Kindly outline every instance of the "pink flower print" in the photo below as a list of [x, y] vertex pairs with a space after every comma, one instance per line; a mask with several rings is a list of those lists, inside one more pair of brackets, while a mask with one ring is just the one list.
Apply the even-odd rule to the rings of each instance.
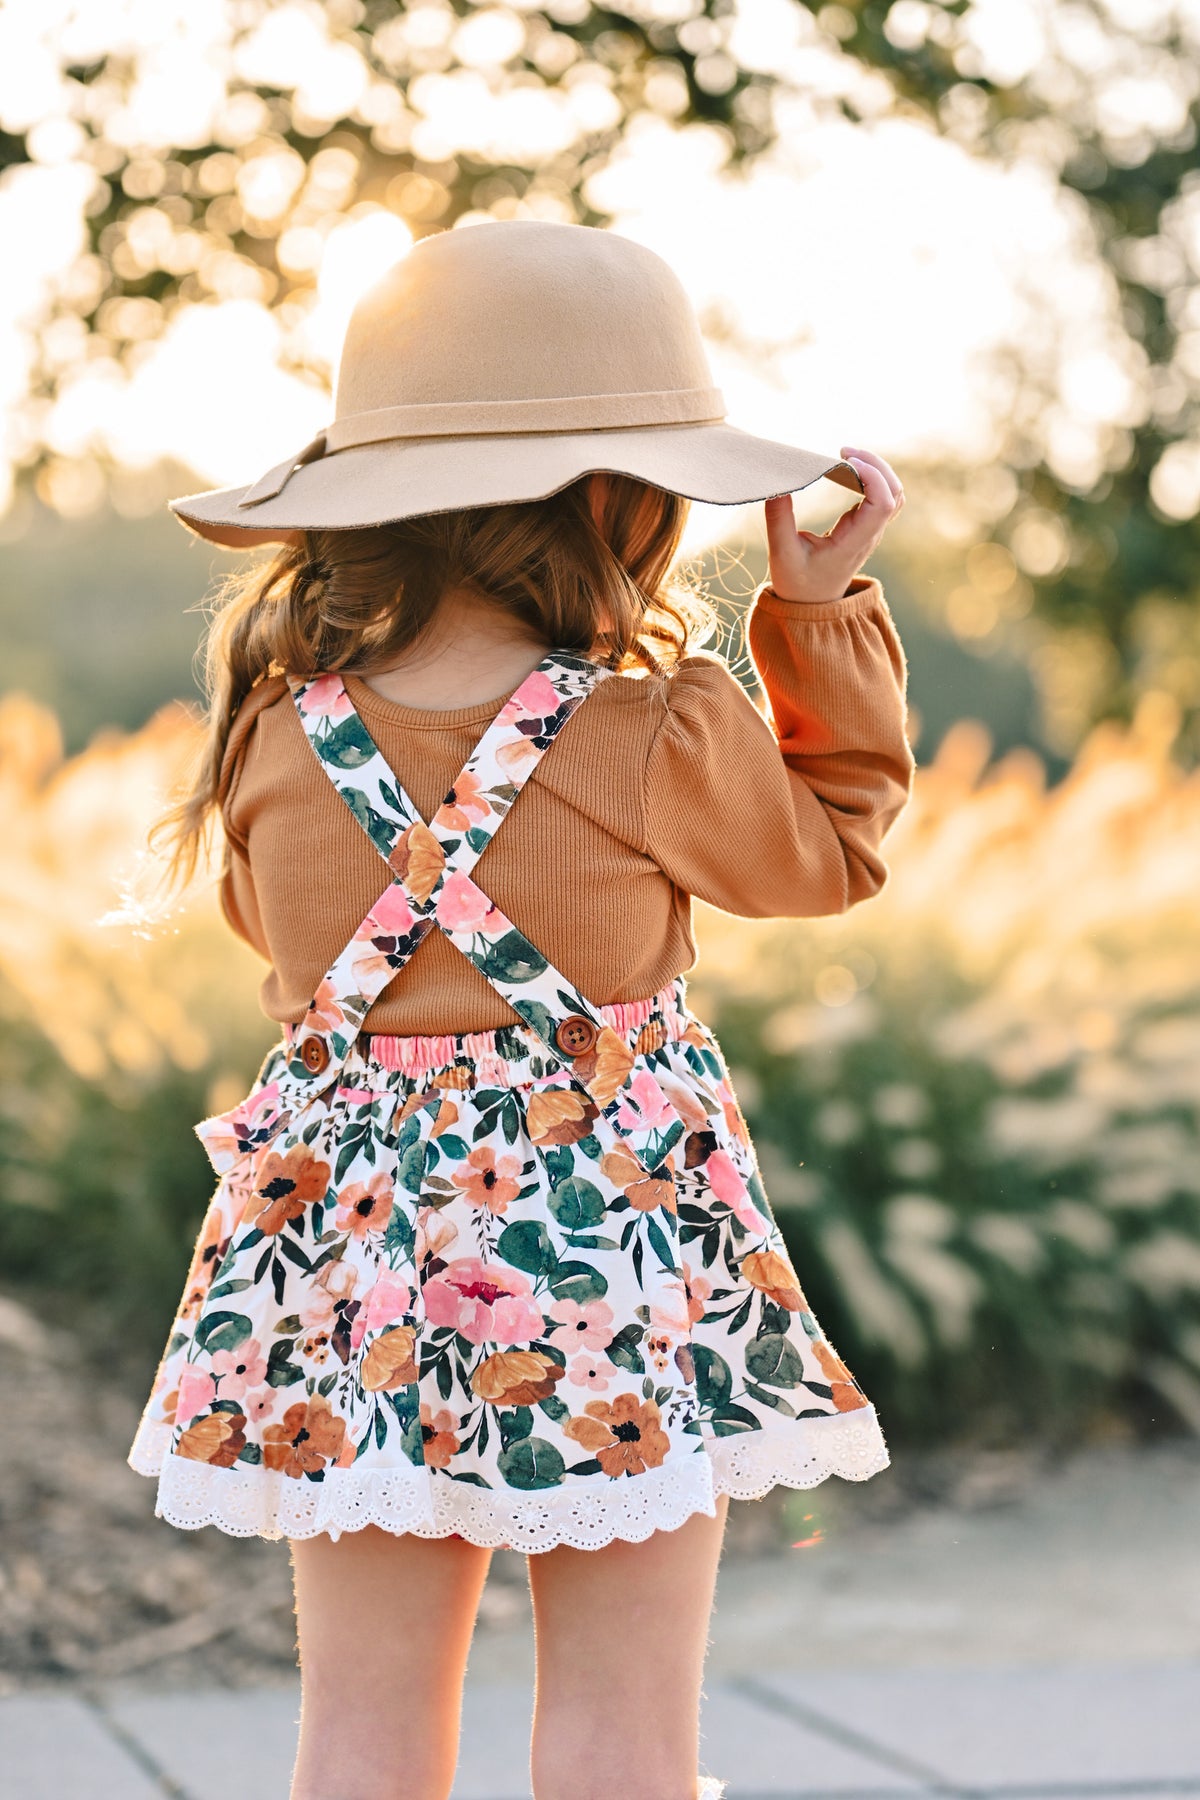
[[535, 669], [524, 681], [510, 699], [504, 710], [507, 715], [511, 708], [513, 720], [523, 718], [542, 719], [557, 713], [559, 698], [553, 685], [544, 673]]
[[524, 1274], [496, 1261], [485, 1265], [480, 1258], [458, 1258], [425, 1282], [422, 1292], [426, 1315], [432, 1326], [451, 1326], [472, 1343], [525, 1344], [540, 1336], [544, 1327], [543, 1316], [532, 1296], [532, 1287]]
[[407, 1284], [396, 1274], [390, 1271], [381, 1275], [365, 1296], [364, 1311], [359, 1316], [364, 1317], [366, 1329], [374, 1330], [399, 1319], [412, 1309], [412, 1293]]
[[369, 1181], [349, 1184], [338, 1196], [338, 1208], [335, 1222], [338, 1230], [347, 1231], [360, 1240], [365, 1239], [369, 1233], [383, 1231], [387, 1226], [391, 1211], [393, 1188], [391, 1178], [383, 1171], [372, 1176]]
[[611, 1378], [611, 1368], [605, 1365], [601, 1357], [581, 1355], [575, 1358], [568, 1367], [568, 1380], [574, 1385], [598, 1391], [605, 1391]]
[[729, 1206], [741, 1223], [749, 1230], [761, 1233], [767, 1229], [768, 1222], [755, 1206], [745, 1182], [727, 1152], [718, 1148], [710, 1154], [703, 1166], [705, 1176], [715, 1196]]
[[436, 905], [436, 914], [439, 924], [451, 931], [477, 932], [484, 929], [489, 915], [495, 910], [487, 897], [465, 873], [457, 872], [448, 877], [441, 888]]
[[309, 1287], [305, 1300], [298, 1313], [302, 1328], [307, 1332], [320, 1331], [332, 1331], [335, 1312], [335, 1299], [325, 1288], [314, 1284]]
[[300, 699], [300, 709], [306, 718], [325, 718], [334, 724], [349, 716], [354, 709], [344, 688], [341, 678], [335, 674], [327, 674], [310, 683]]
[[595, 1352], [603, 1351], [611, 1343], [614, 1334], [611, 1328], [614, 1317], [612, 1309], [604, 1300], [591, 1301], [582, 1305], [568, 1298], [554, 1302], [547, 1315], [556, 1322], [551, 1330], [565, 1329], [573, 1347]]
[[621, 1127], [627, 1130], [656, 1127], [673, 1119], [674, 1110], [658, 1082], [648, 1070], [643, 1069], [635, 1073], [624, 1092], [617, 1114], [617, 1120]]
[[408, 900], [401, 886], [394, 882], [383, 892], [371, 910], [370, 918], [375, 928], [373, 935], [407, 936], [414, 929], [415, 919]]
[[688, 1313], [690, 1324], [700, 1323], [704, 1316], [706, 1302], [711, 1298], [713, 1290], [711, 1281], [701, 1272], [695, 1271], [684, 1261], [684, 1280], [688, 1303]]
[[438, 809], [431, 824], [439, 825], [449, 830], [464, 832], [472, 825], [481, 823], [489, 817], [491, 810], [488, 800], [483, 797], [478, 777], [472, 773], [464, 773], [455, 784], [451, 793]]
[[267, 1362], [256, 1339], [250, 1337], [235, 1349], [215, 1352], [212, 1357], [212, 1373], [219, 1383], [221, 1399], [242, 1399], [249, 1389], [263, 1382], [267, 1372]]
[[178, 1425], [185, 1425], [213, 1401], [216, 1396], [216, 1385], [212, 1375], [192, 1365], [187, 1365], [180, 1376], [175, 1420]]
[[669, 1283], [667, 1290], [650, 1310], [650, 1327], [653, 1332], [674, 1338], [683, 1338], [689, 1336], [690, 1326], [686, 1290], [683, 1281]]
[[243, 1399], [243, 1410], [249, 1422], [260, 1423], [269, 1418], [273, 1412], [277, 1397], [277, 1389], [267, 1386], [258, 1389]]
[[197, 1130], [217, 1173], [225, 1173], [247, 1145], [263, 1145], [268, 1141], [281, 1117], [278, 1082], [258, 1090], [235, 1108], [203, 1122]]

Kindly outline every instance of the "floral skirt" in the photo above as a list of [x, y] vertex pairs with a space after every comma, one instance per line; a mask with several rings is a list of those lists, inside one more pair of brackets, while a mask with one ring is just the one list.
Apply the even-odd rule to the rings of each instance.
[[[764, 1193], [747, 1128], [715, 1037], [687, 1011], [682, 977], [652, 999], [600, 1009], [669, 1098], [688, 1128], [665, 1165], [648, 1175], [561, 1062], [522, 1024], [457, 1037], [361, 1037], [337, 1085], [308, 1103], [269, 1145], [246, 1151], [221, 1180], [201, 1228], [178, 1315], [128, 1461], [158, 1482], [157, 1513], [178, 1527], [212, 1524], [233, 1535], [297, 1538], [366, 1526], [538, 1552], [563, 1543], [585, 1548], [644, 1537], [714, 1509], [717, 1494], [756, 1498], [777, 1484], [808, 1488], [832, 1474], [865, 1480], [889, 1461], [876, 1415], [810, 1311]], [[254, 1091], [271, 1082], [286, 1055], [283, 1044], [268, 1054]]]

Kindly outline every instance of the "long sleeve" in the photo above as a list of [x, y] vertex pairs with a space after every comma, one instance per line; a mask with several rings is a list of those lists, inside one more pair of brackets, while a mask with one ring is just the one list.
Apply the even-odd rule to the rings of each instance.
[[221, 911], [234, 933], [269, 960], [270, 956], [251, 869], [247, 839], [237, 809], [238, 791], [248, 755], [253, 754], [256, 723], [265, 706], [273, 705], [287, 690], [282, 678], [273, 677], [254, 688], [238, 710], [224, 754], [217, 798], [223, 827], [224, 855], [219, 891]]
[[858, 575], [841, 598], [827, 603], [790, 602], [761, 589], [749, 615], [749, 651], [765, 693], [769, 716], [763, 716], [721, 660], [701, 655], [684, 659], [666, 686], [665, 710], [646, 765], [645, 849], [677, 886], [724, 911], [747, 917], [796, 917], [838, 913], [880, 890], [888, 876], [880, 845], [910, 796], [914, 759], [906, 734], [906, 661], [878, 578]]

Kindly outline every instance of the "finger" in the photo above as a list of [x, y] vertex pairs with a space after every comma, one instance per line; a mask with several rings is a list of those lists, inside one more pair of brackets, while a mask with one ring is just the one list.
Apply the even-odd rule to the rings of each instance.
[[830, 542], [860, 558], [865, 557], [881, 539], [888, 522], [896, 510], [897, 502], [881, 472], [868, 463], [849, 458], [858, 471], [865, 492], [861, 500], [841, 514], [827, 535]]
[[883, 475], [891, 491], [898, 501], [903, 498], [903, 487], [899, 477], [889, 463], [883, 458], [868, 450], [862, 450], [855, 446], [843, 445], [840, 452], [848, 461], [866, 461]]
[[774, 560], [794, 551], [797, 535], [792, 497], [789, 493], [770, 497], [764, 502], [765, 525], [769, 554]]

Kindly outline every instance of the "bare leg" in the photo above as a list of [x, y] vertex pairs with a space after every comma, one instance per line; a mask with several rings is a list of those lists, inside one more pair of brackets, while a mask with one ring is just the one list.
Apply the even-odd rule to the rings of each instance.
[[532, 1749], [533, 1790], [539, 1800], [695, 1800], [697, 1785], [700, 1695], [710, 1615], [727, 1507], [721, 1498], [716, 1519], [695, 1515], [676, 1531], [659, 1531], [641, 1545], [617, 1542], [598, 1550], [558, 1549], [529, 1557], [537, 1643], [537, 1690]]
[[457, 1539], [422, 1539], [369, 1526], [334, 1541], [325, 1535], [291, 1542], [302, 1682], [300, 1735], [290, 1800], [447, 1800], [458, 1754], [462, 1683], [479, 1600], [491, 1553]]

